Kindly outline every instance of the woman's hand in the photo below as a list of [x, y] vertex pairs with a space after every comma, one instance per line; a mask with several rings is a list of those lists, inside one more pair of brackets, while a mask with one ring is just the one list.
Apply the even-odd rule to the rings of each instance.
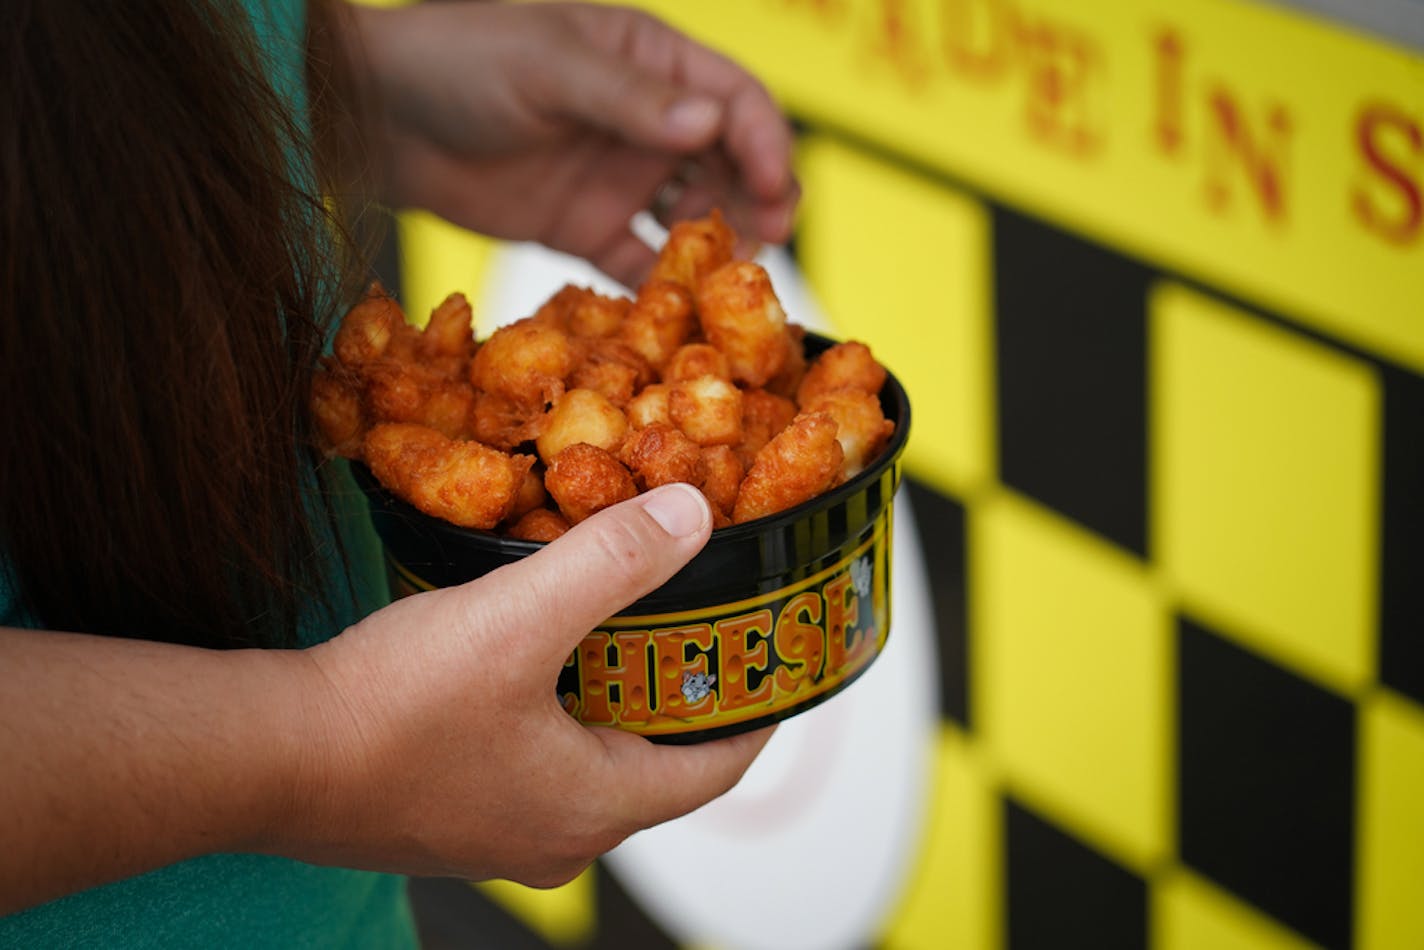
[[791, 171], [791, 134], [788, 124], [763, 87], [739, 66], [640, 12], [591, 4], [420, 4], [397, 10], [351, 8], [349, 47], [357, 58], [374, 111], [365, 138], [374, 154], [384, 198], [395, 207], [425, 207], [464, 227], [509, 239], [534, 240], [591, 261], [625, 284], [636, 285], [651, 265], [653, 254], [628, 228], [633, 214], [663, 199], [666, 220], [697, 216], [719, 205], [742, 235], [757, 241], [780, 242], [788, 239], [799, 190]]
[[406, 598], [308, 653], [329, 687], [322, 717], [331, 741], [308, 787], [322, 788], [314, 824], [295, 853], [312, 861], [475, 879], [502, 877], [537, 886], [561, 884], [634, 831], [685, 813], [732, 787], [764, 744], [768, 731], [690, 747], [657, 746], [626, 732], [581, 727], [558, 704], [555, 683], [567, 657], [590, 629], [670, 577], [703, 546], [710, 532], [711, 516], [700, 493], [680, 484], [649, 492], [588, 519], [542, 552], [469, 584]]
[[707, 541], [711, 519], [702, 496], [686, 486], [668, 486], [599, 513], [536, 555], [465, 586], [409, 597], [311, 650], [207, 650], [142, 640], [0, 628], [0, 914], [202, 854], [257, 851], [335, 865], [469, 878], [504, 877], [535, 885], [560, 884], [632, 832], [689, 811], [735, 784], [765, 742], [767, 731], [691, 747], [656, 746], [630, 733], [582, 728], [559, 707], [554, 688], [564, 660], [589, 629], [668, 578]]

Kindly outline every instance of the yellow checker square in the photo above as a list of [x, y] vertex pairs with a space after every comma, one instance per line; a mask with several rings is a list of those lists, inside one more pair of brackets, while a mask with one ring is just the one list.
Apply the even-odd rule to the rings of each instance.
[[572, 946], [587, 943], [596, 932], [597, 923], [595, 875], [601, 872], [597, 865], [593, 865], [564, 885], [550, 889], [537, 889], [506, 880], [489, 880], [472, 885], [554, 946]]
[[944, 725], [936, 744], [935, 767], [929, 814], [919, 854], [900, 905], [892, 911], [888, 928], [877, 945], [887, 950], [937, 950], [948, 946], [961, 950], [991, 950], [1001, 945], [1000, 920], [1002, 865], [1002, 809], [988, 770], [973, 743], [956, 726]]
[[397, 231], [401, 250], [402, 302], [411, 322], [424, 327], [430, 314], [452, 291], [459, 290], [465, 293], [476, 307], [475, 321], [480, 335], [488, 335], [495, 328], [480, 324], [482, 317], [478, 305], [478, 294], [500, 241], [464, 230], [428, 212], [406, 211], [397, 216]]
[[1314, 944], [1283, 925], [1201, 878], [1183, 869], [1178, 869], [1159, 877], [1152, 883], [1151, 950], [1309, 950]]
[[827, 137], [811, 137], [802, 144], [797, 169], [807, 191], [819, 197], [806, 205], [798, 230], [798, 258], [839, 336], [863, 339], [906, 386], [914, 411], [914, 434], [905, 457], [908, 468], [943, 490], [964, 494], [994, 474], [990, 310], [989, 214], [982, 204], [904, 169], [889, 164]]
[[1189, 609], [1263, 653], [1333, 687], [1350, 692], [1374, 675], [1377, 596], [1380, 395], [1377, 377], [1370, 365], [1172, 283], [1153, 290], [1150, 302], [1152, 528], [1155, 557]]
[[1424, 901], [1420, 901], [1424, 882], [1424, 789], [1424, 710], [1383, 690], [1360, 704], [1360, 762], [1358, 778], [1357, 900], [1356, 945], [1360, 950], [1387, 950], [1424, 947]]
[[970, 516], [969, 569], [975, 721], [1015, 795], [1114, 859], [1143, 874], [1170, 850], [1171, 729], [1170, 695], [1171, 636], [1167, 611], [1146, 568], [1106, 542], [1026, 500], [1003, 494], [974, 509]]

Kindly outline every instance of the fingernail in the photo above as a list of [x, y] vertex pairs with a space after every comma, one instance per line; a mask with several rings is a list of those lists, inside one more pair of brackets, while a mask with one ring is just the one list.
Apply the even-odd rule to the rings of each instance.
[[676, 484], [666, 486], [643, 495], [643, 506], [646, 512], [669, 534], [675, 537], [685, 537], [698, 532], [707, 516], [706, 502], [696, 490], [684, 484]]
[[706, 132], [719, 116], [720, 107], [715, 100], [701, 96], [690, 96], [676, 101], [667, 109], [664, 115], [665, 128], [673, 134], [686, 135]]

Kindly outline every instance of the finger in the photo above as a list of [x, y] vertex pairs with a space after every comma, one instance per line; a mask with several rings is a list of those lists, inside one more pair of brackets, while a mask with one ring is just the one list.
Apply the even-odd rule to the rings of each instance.
[[[624, 43], [617, 46], [577, 45], [570, 52], [569, 112], [581, 119], [645, 145], [679, 151], [700, 150], [722, 137], [753, 195], [764, 202], [785, 196], [790, 178], [792, 132], [786, 118], [764, 86], [737, 63], [649, 17], [630, 13]], [[599, 17], [584, 10], [584, 29], [597, 31]]]
[[736, 785], [769, 740], [776, 727], [772, 727], [700, 744], [683, 746], [656, 745], [634, 734], [611, 729], [593, 729], [608, 752], [613, 777], [609, 782], [624, 814], [640, 827], [648, 827], [686, 814], [727, 792]]
[[486, 625], [485, 636], [500, 640], [499, 649], [513, 655], [509, 668], [549, 670], [554, 675], [583, 637], [605, 620], [666, 581], [701, 549], [711, 532], [711, 512], [703, 495], [689, 485], [676, 484], [659, 488], [599, 512], [535, 554], [495, 571], [467, 587], [472, 622]]
[[[784, 225], [784, 205], [789, 201], [793, 206], [799, 194], [792, 167], [794, 137], [789, 123], [764, 87], [745, 73], [742, 81], [730, 90], [722, 101], [725, 113], [718, 142], [698, 155], [699, 164], [705, 164], [711, 155], [722, 158], [728, 170], [728, 179], [751, 203], [776, 207], [783, 212], [776, 220], [777, 225]], [[768, 228], [768, 233], [759, 235], [763, 240], [776, 241], [785, 239], [778, 234], [789, 229], [780, 226]]]
[[766, 242], [778, 244], [787, 242], [794, 232], [796, 211], [801, 197], [801, 188], [797, 179], [791, 178], [786, 194], [775, 200], [759, 204], [748, 212], [753, 221], [750, 230]]
[[660, 186], [673, 172], [677, 161], [666, 154], [646, 149], [606, 145], [589, 151], [588, 155], [568, 172], [561, 191], [568, 197], [556, 206], [545, 227], [537, 233], [537, 239], [548, 246], [586, 259], [629, 287], [636, 287], [639, 276], [651, 266], [653, 253], [632, 234], [629, 224], [634, 214], [649, 205]]
[[788, 194], [778, 201], [762, 202], [756, 200], [742, 189], [730, 160], [719, 150], [698, 156], [696, 177], [684, 185], [665, 215], [667, 222], [705, 217], [714, 207], [721, 210], [739, 237], [737, 257], [749, 259], [754, 256], [762, 243], [785, 243], [792, 234], [794, 215], [801, 188], [793, 178], [789, 185]]
[[669, 226], [675, 221], [705, 218], [714, 208], [720, 210], [737, 236], [737, 243], [732, 255], [738, 259], [749, 260], [755, 257], [762, 244], [756, 206], [727, 179], [713, 176], [686, 187], [667, 215]]
[[721, 149], [711, 149], [683, 162], [677, 172], [681, 185], [675, 201], [671, 202], [665, 213], [667, 222], [705, 217], [715, 207], [721, 209], [735, 230], [743, 223], [736, 217], [737, 205], [745, 202], [745, 197], [738, 194], [735, 168]]
[[675, 48], [677, 80], [689, 91], [705, 94], [725, 104], [727, 113], [722, 130], [723, 143], [751, 194], [761, 201], [779, 201], [787, 195], [792, 183], [791, 161], [794, 138], [789, 122], [764, 85], [734, 61], [675, 32], [667, 44]]
[[687, 153], [725, 151], [735, 170], [738, 187], [757, 207], [755, 240], [781, 243], [790, 235], [792, 212], [799, 194], [791, 167], [793, 137], [790, 125], [766, 88], [738, 64], [645, 15], [623, 10], [623, 17], [600, 15], [607, 11], [570, 8], [588, 35], [598, 36], [601, 28], [622, 24], [596, 43], [575, 46], [572, 56], [575, 80], [565, 97], [567, 113], [643, 145]]
[[617, 56], [591, 46], [575, 45], [567, 50], [561, 72], [561, 94], [554, 99], [563, 115], [609, 132], [635, 145], [681, 152], [697, 150], [716, 140], [721, 131], [726, 103], [699, 90], [689, 90], [649, 72], [634, 68]]
[[778, 201], [787, 194], [793, 179], [791, 164], [793, 137], [789, 123], [761, 84], [749, 79], [729, 100], [723, 135], [724, 146], [739, 172], [747, 191], [760, 202]]

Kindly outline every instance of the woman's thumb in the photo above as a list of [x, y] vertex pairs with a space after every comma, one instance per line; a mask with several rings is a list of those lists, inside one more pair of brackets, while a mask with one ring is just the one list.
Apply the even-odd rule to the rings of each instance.
[[665, 582], [703, 547], [711, 531], [711, 512], [701, 492], [686, 484], [672, 484], [647, 492], [592, 516], [537, 553], [505, 567], [474, 584], [482, 589], [478, 604], [500, 615], [481, 619], [507, 631], [525, 631], [524, 646], [538, 654], [537, 662], [559, 665], [590, 631], [619, 611]]

